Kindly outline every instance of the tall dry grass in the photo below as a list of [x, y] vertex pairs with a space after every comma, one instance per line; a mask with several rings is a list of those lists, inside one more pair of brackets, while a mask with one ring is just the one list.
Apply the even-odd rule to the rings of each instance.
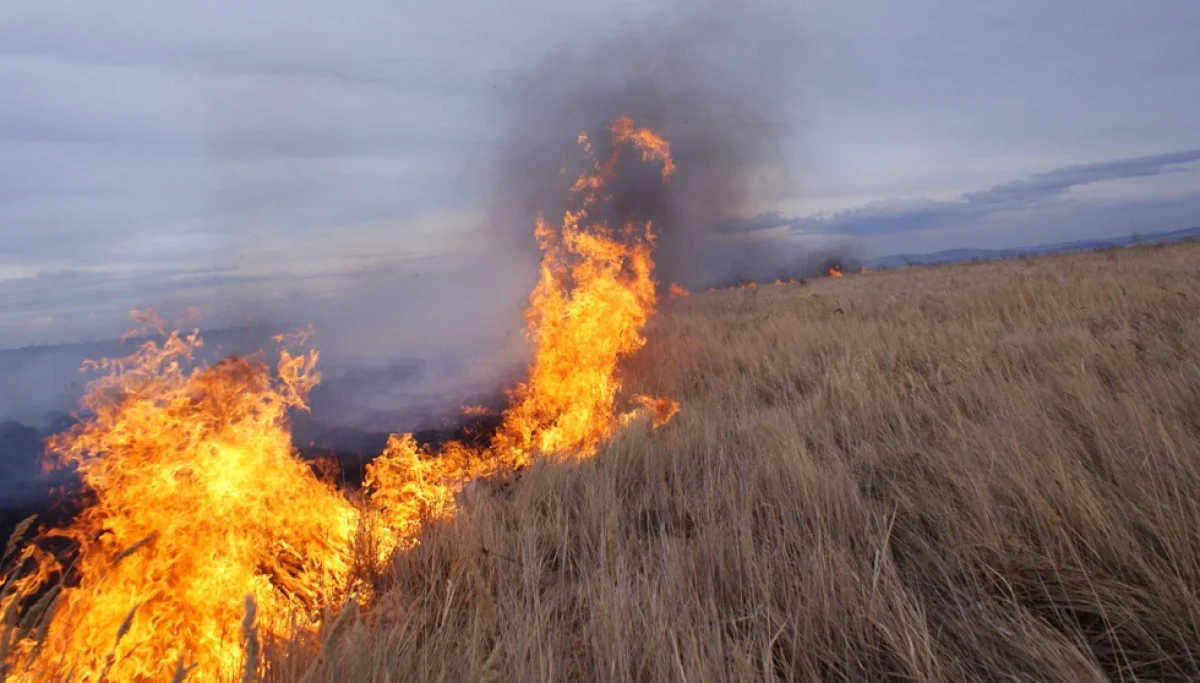
[[650, 343], [631, 368], [630, 388], [675, 395], [684, 409], [666, 429], [629, 429], [591, 462], [535, 466], [514, 482], [486, 486], [456, 521], [428, 527], [418, 548], [398, 559], [382, 604], [327, 641], [317, 664], [305, 650], [272, 653], [276, 680], [367, 681], [457, 681], [1188, 680], [1200, 675], [1200, 245], [887, 272], [816, 283], [701, 294], [668, 303], [652, 327]]
[[1018, 261], [877, 273], [815, 283], [699, 294], [667, 303], [650, 331], [651, 342], [629, 367], [628, 389], [675, 396], [683, 411], [660, 432], [641, 424], [624, 431], [592, 461], [533, 466], [514, 480], [484, 484], [455, 520], [428, 525], [419, 545], [378, 578], [384, 592], [371, 606], [331, 612], [321, 633], [283, 643], [259, 642], [250, 616], [242, 628], [269, 681], [464, 681], [1195, 680], [1200, 674], [1200, 244]]

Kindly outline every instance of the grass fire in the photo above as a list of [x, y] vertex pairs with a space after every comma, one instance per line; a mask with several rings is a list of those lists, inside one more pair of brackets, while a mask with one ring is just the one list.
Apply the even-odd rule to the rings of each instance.
[[1035, 3], [777, 1], [394, 3], [0, 0], [0, 531], [0, 683], [437, 683], [1200, 682], [1200, 91], [1199, 2]]
[[[5, 680], [174, 680], [385, 681], [410, 676], [446, 680], [576, 680], [602, 670], [609, 680], [1134, 680], [1195, 680], [1200, 674], [1195, 530], [1200, 518], [1191, 494], [1200, 484], [1194, 410], [1200, 399], [1197, 244], [878, 272], [867, 278], [691, 293], [599, 349], [539, 354], [489, 444], [452, 443], [430, 454], [410, 436], [397, 436], [373, 466], [366, 492], [340, 492], [294, 456], [284, 418], [316, 383], [315, 356], [286, 338], [277, 368], [251, 357], [191, 368], [199, 337], [168, 332], [129, 358], [111, 363], [84, 403], [90, 417], [50, 442], [53, 459], [78, 468], [90, 492], [83, 512], [65, 529], [20, 527], [7, 546], [0, 641]], [[539, 290], [554, 306], [528, 313], [534, 339], [572, 339], [589, 314], [547, 318], [581, 285], [642, 311], [645, 272], [633, 256], [652, 246], [644, 230], [590, 226], [578, 208], [549, 241]], [[576, 405], [596, 423], [533, 405], [565, 406], [559, 387], [572, 387], [569, 369], [589, 359], [607, 368], [616, 357], [621, 385]], [[583, 267], [592, 251], [573, 246], [566, 225], [601, 237], [605, 262]], [[623, 395], [647, 409], [645, 429], [620, 429], [627, 416], [612, 402]], [[685, 406], [664, 430], [652, 428], [675, 411], [674, 402], [632, 396], [668, 395]], [[520, 467], [520, 476], [486, 476]]]
[[543, 254], [540, 277], [525, 317], [535, 353], [527, 380], [510, 391], [511, 404], [489, 446], [479, 450], [455, 441], [432, 454], [421, 449], [411, 435], [395, 435], [368, 469], [365, 496], [357, 503], [314, 474], [296, 454], [287, 427], [288, 410], [305, 410], [307, 393], [319, 380], [316, 351], [295, 355], [284, 345], [275, 373], [260, 360], [231, 357], [211, 367], [188, 367], [201, 336], [165, 330], [158, 319], [143, 315], [140, 322], [160, 335], [128, 358], [101, 361], [95, 366], [110, 373], [90, 386], [80, 424], [48, 442], [49, 466], [77, 468], [90, 500], [66, 528], [47, 528], [25, 544], [26, 523], [5, 550], [8, 567], [0, 594], [0, 671], [6, 681], [47, 681], [247, 680], [260, 674], [262, 650], [299, 633], [314, 633], [337, 605], [369, 604], [374, 597], [364, 570], [417, 543], [423, 521], [452, 517], [458, 491], [470, 481], [526, 469], [537, 457], [557, 460], [587, 458], [621, 426], [643, 417], [656, 427], [668, 422], [679, 409], [673, 400], [632, 394], [628, 410], [618, 408], [622, 387], [617, 364], [646, 343], [641, 331], [655, 311], [654, 226], [649, 222], [609, 225], [589, 215], [606, 201], [620, 155], [634, 153], [659, 167], [663, 183], [675, 172], [667, 140], [621, 116], [608, 126], [609, 140], [578, 139], [590, 164], [570, 189], [574, 204], [557, 223], [538, 218], [535, 232]]
[[384, 616], [363, 616], [363, 635], [324, 629], [325, 655], [315, 648], [273, 665], [281, 680], [299, 680], [314, 663], [325, 680], [387, 681], [415, 671], [432, 680], [811, 681], [1198, 680], [1200, 528], [1200, 445], [1195, 432], [1200, 393], [1200, 244], [1092, 254], [885, 271], [807, 284], [698, 292], [668, 302], [646, 327], [647, 343], [630, 361], [625, 380], [631, 391], [657, 390], [680, 401], [682, 412], [663, 430], [622, 430], [585, 462], [537, 462], [509, 485], [481, 487], [453, 524], [431, 526], [393, 568]]

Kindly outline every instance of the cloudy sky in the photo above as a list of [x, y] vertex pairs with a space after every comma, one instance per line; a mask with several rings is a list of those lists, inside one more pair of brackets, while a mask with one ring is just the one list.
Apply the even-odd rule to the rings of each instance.
[[[0, 15], [0, 348], [108, 334], [121, 328], [129, 308], [198, 305], [219, 324], [273, 317], [303, 318], [313, 302], [341, 300], [354, 292], [391, 322], [369, 344], [416, 347], [448, 336], [469, 339], [480, 317], [499, 316], [486, 301], [495, 286], [479, 273], [498, 267], [478, 237], [494, 176], [498, 100], [511, 82], [557, 46], [592, 32], [669, 19], [672, 8], [639, 2], [341, 0], [174, 0], [2, 0]], [[954, 0], [812, 0], [787, 4], [798, 20], [796, 65], [779, 65], [804, 76], [790, 96], [793, 137], [779, 141], [794, 166], [787, 178], [764, 168], [748, 211], [779, 216], [794, 232], [854, 235], [871, 256], [969, 246], [995, 247], [1200, 226], [1200, 4], [1194, 0], [1017, 0], [974, 4]], [[455, 302], [455, 310], [413, 304], [429, 297]], [[518, 301], [527, 282], [517, 277], [504, 295]]]

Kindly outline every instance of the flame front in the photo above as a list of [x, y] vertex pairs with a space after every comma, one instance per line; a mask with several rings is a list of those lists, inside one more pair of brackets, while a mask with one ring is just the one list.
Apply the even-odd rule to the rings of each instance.
[[835, 278], [841, 278], [843, 275], [840, 265], [833, 265], [828, 270], [829, 276]]
[[663, 182], [668, 182], [675, 169], [667, 141], [650, 129], [636, 127], [629, 117], [619, 117], [610, 126], [612, 152], [602, 161], [595, 157], [592, 141], [584, 134], [578, 140], [591, 165], [571, 186], [572, 207], [565, 211], [560, 225], [538, 218], [534, 231], [543, 254], [539, 278], [525, 315], [535, 355], [528, 379], [510, 393], [511, 404], [488, 448], [476, 451], [453, 442], [434, 455], [422, 452], [410, 435], [392, 435], [385, 453], [368, 467], [367, 480], [372, 502], [382, 511], [394, 545], [412, 544], [423, 518], [453, 515], [456, 491], [468, 480], [526, 466], [535, 457], [587, 457], [622, 424], [648, 413], [657, 427], [670, 419], [679, 408], [671, 399], [634, 396], [635, 409], [623, 413], [616, 407], [621, 385], [617, 372], [619, 361], [645, 344], [642, 329], [657, 307], [652, 254], [655, 242], [652, 224], [634, 221], [615, 227], [590, 218], [589, 208], [608, 200], [607, 188], [622, 150], [631, 145], [645, 161], [660, 163]]
[[76, 549], [71, 567], [37, 543], [25, 547], [23, 565], [37, 567], [10, 601], [61, 577], [55, 608], [39, 647], [22, 641], [28, 664], [13, 680], [76, 680], [170, 680], [179, 666], [196, 664], [187, 680], [204, 681], [230, 677], [243, 665], [244, 647], [238, 627], [248, 594], [256, 601], [261, 630], [270, 635], [307, 622], [316, 609], [346, 590], [358, 512], [345, 498], [315, 476], [293, 452], [285, 412], [304, 407], [306, 393], [317, 382], [316, 353], [294, 356], [282, 350], [276, 379], [263, 363], [234, 357], [207, 368], [184, 371], [201, 339], [171, 332], [162, 343], [147, 342], [131, 357], [96, 364], [111, 373], [93, 384], [82, 405], [92, 415], [48, 444], [56, 465], [74, 465], [95, 499], [67, 528], [46, 533], [42, 540], [63, 539]]
[[[212, 366], [189, 370], [200, 336], [165, 332], [156, 320], [145, 320], [162, 334], [163, 342], [147, 342], [131, 357], [96, 364], [110, 374], [92, 384], [83, 404], [87, 418], [48, 444], [55, 466], [75, 466], [94, 501], [67, 528], [47, 531], [18, 552], [0, 586], [0, 679], [27, 682], [70, 679], [84, 682], [177, 680], [183, 671], [189, 681], [230, 680], [244, 667], [256, 668], [252, 648], [237, 624], [249, 610], [247, 630], [268, 639], [316, 626], [321, 610], [352, 596], [356, 542], [360, 532], [375, 561], [414, 544], [425, 520], [453, 517], [458, 489], [469, 480], [523, 467], [536, 457], [587, 457], [619, 427], [643, 416], [657, 428], [679, 411], [673, 399], [633, 396], [633, 409], [620, 411], [618, 363], [646, 343], [641, 331], [656, 308], [652, 224], [634, 221], [611, 227], [589, 215], [606, 201], [620, 153], [629, 147], [660, 166], [663, 183], [675, 171], [666, 139], [622, 116], [610, 125], [612, 153], [599, 161], [586, 135], [579, 140], [592, 165], [571, 185], [572, 206], [557, 224], [538, 218], [535, 233], [543, 254], [540, 277], [525, 315], [535, 352], [528, 379], [510, 392], [510, 405], [488, 448], [471, 448], [456, 441], [430, 454], [409, 435], [392, 435], [384, 452], [367, 468], [365, 506], [353, 504], [296, 456], [287, 426], [287, 411], [306, 408], [307, 394], [319, 379], [316, 351], [297, 356], [283, 348], [276, 374], [261, 361], [232, 357]], [[42, 613], [35, 631], [11, 626]]]

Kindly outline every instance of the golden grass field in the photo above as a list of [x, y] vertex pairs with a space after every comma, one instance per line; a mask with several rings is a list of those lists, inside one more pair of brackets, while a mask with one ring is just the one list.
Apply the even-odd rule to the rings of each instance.
[[381, 603], [361, 619], [353, 610], [327, 622], [320, 654], [298, 642], [265, 651], [274, 679], [284, 681], [796, 681], [841, 680], [991, 681], [1196, 680], [1200, 671], [1200, 245], [1187, 245], [872, 273], [810, 283], [702, 293], [665, 303], [649, 331], [650, 343], [629, 367], [628, 388], [675, 396], [683, 411], [664, 429], [628, 428], [590, 462], [535, 465], [515, 481], [484, 485], [456, 520], [427, 527], [418, 548], [397, 559]]

